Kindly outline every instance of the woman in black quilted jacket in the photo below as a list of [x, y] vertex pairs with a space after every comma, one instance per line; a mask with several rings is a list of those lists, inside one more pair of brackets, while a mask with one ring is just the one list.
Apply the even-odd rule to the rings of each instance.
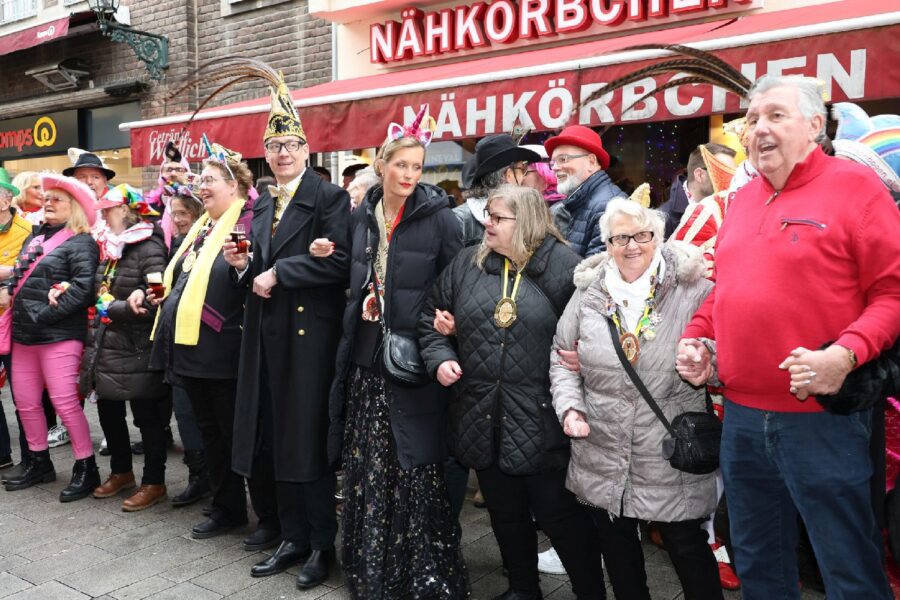
[[121, 185], [108, 192], [98, 204], [110, 229], [101, 242], [101, 261], [96, 275], [97, 296], [92, 326], [93, 348], [84, 357], [82, 372], [82, 392], [96, 391], [99, 419], [110, 450], [110, 476], [92, 492], [96, 498], [108, 498], [135, 486], [129, 435], [126, 420], [126, 402], [130, 405], [135, 424], [140, 429], [144, 450], [144, 470], [140, 488], [123, 502], [122, 509], [127, 512], [140, 511], [166, 498], [165, 471], [167, 437], [165, 431], [171, 409], [167, 386], [163, 382], [162, 372], [148, 370], [151, 349], [150, 334], [155, 313], [144, 301], [147, 277], [154, 272], [160, 281], [167, 262], [167, 249], [161, 228], [141, 218], [157, 216], [136, 190], [126, 185]]
[[494, 600], [530, 600], [542, 598], [536, 562], [537, 540], [532, 514], [551, 539], [571, 579], [577, 599], [606, 598], [599, 548], [588, 513], [564, 487], [570, 447], [553, 409], [549, 378], [549, 356], [557, 321], [574, 289], [571, 276], [580, 259], [569, 247], [553, 223], [543, 198], [534, 189], [509, 185], [498, 188], [488, 199], [485, 237], [480, 245], [464, 249], [440, 276], [423, 311], [419, 326], [421, 352], [430, 373], [444, 386], [455, 388], [455, 399], [450, 408], [451, 445], [458, 460], [476, 470], [509, 579], [509, 590]]
[[55, 410], [69, 432], [75, 461], [71, 482], [60, 494], [60, 501], [67, 502], [85, 498], [100, 482], [88, 425], [78, 397], [78, 372], [87, 326], [88, 307], [94, 302], [94, 274], [98, 261], [98, 248], [89, 231], [96, 218], [95, 198], [91, 189], [73, 178], [44, 173], [41, 178], [45, 193], [44, 208], [44, 223], [36, 233], [26, 241], [16, 263], [13, 276], [0, 293], [0, 306], [12, 305], [0, 318], [0, 354], [12, 350], [13, 393], [32, 458], [22, 473], [5, 481], [7, 491], [24, 489], [36, 484], [54, 481], [56, 476], [47, 445], [47, 423], [42, 406], [42, 390], [46, 387]]

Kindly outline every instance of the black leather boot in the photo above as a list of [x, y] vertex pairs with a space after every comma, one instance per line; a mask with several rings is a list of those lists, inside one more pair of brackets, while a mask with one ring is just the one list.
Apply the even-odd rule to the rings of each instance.
[[325, 551], [313, 550], [299, 572], [296, 582], [297, 589], [310, 589], [315, 587], [327, 580], [331, 569], [335, 562], [335, 551], [331, 550]]
[[205, 455], [204, 451], [200, 450], [185, 451], [183, 462], [189, 467], [189, 477], [187, 487], [182, 492], [171, 499], [171, 504], [175, 507], [180, 507], [192, 504], [209, 495], [210, 491]]
[[28, 467], [31, 461], [31, 454], [29, 450], [24, 449], [21, 454], [22, 454], [20, 463], [11, 469], [5, 471], [0, 474], [0, 483], [5, 484], [9, 479], [21, 477], [21, 476]]
[[71, 481], [67, 487], [61, 491], [59, 498], [61, 502], [72, 502], [86, 497], [92, 494], [95, 489], [100, 486], [101, 482], [98, 468], [95, 461], [95, 457], [93, 455], [87, 458], [76, 460], [73, 468]]
[[29, 457], [27, 463], [24, 457], [22, 463], [25, 466], [19, 474], [10, 473], [7, 478], [5, 484], [5, 490], [10, 491], [25, 489], [39, 483], [48, 483], [56, 480], [56, 476], [55, 469], [50, 459], [49, 449], [28, 453]]

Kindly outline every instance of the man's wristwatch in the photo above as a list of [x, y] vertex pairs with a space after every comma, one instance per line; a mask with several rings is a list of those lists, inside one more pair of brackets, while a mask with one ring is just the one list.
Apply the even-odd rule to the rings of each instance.
[[273, 265], [270, 270], [271, 270], [271, 272], [277, 283], [278, 278], [277, 277], [277, 267], [274, 263]]

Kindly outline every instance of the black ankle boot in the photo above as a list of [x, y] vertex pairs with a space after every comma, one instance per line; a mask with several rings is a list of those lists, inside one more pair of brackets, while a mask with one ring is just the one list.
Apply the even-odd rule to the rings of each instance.
[[60, 502], [70, 502], [78, 500], [88, 496], [101, 484], [99, 472], [93, 455], [87, 458], [76, 460], [72, 472], [72, 478], [68, 486], [60, 492]]
[[190, 505], [207, 496], [210, 491], [205, 455], [204, 451], [200, 450], [193, 450], [191, 451], [185, 451], [183, 462], [189, 467], [189, 477], [188, 484], [184, 491], [172, 498], [171, 503], [174, 507], [180, 507]]
[[5, 484], [5, 490], [10, 491], [25, 489], [39, 483], [48, 483], [56, 480], [56, 475], [54, 467], [50, 459], [49, 449], [41, 451], [28, 453], [28, 458], [27, 463], [24, 457], [22, 463], [25, 467], [18, 474], [10, 473], [7, 478]]

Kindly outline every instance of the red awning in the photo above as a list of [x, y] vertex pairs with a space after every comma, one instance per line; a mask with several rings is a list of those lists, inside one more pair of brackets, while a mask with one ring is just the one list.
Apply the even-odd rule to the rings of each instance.
[[[650, 51], [615, 53], [616, 49], [647, 43], [686, 44], [712, 52], [741, 69], [751, 79], [770, 72], [811, 75], [823, 79], [834, 100], [865, 100], [900, 96], [900, 65], [894, 59], [900, 50], [900, 11], [885, 13], [882, 0], [844, 0], [832, 3], [539, 50], [338, 81], [298, 90], [293, 93], [314, 153], [379, 146], [391, 121], [409, 120], [421, 105], [427, 103], [438, 124], [434, 139], [451, 140], [508, 131], [517, 116], [535, 130], [554, 130], [569, 122], [571, 107], [607, 82], [637, 68], [660, 53]], [[625, 123], [695, 117], [741, 110], [738, 98], [705, 84], [675, 87], [622, 115], [622, 106], [672, 77], [643, 80], [579, 111], [578, 120], [581, 124]], [[202, 133], [249, 158], [262, 156], [261, 136], [269, 108], [268, 98], [223, 106], [201, 112], [183, 136], [183, 151], [194, 161], [204, 155], [199, 144]], [[131, 130], [132, 162], [136, 167], [159, 163], [165, 142], [179, 134], [189, 114], [120, 125], [123, 130]]]
[[68, 34], [70, 18], [66, 17], [51, 22], [38, 25], [0, 37], [0, 56], [35, 46], [64, 37]]

